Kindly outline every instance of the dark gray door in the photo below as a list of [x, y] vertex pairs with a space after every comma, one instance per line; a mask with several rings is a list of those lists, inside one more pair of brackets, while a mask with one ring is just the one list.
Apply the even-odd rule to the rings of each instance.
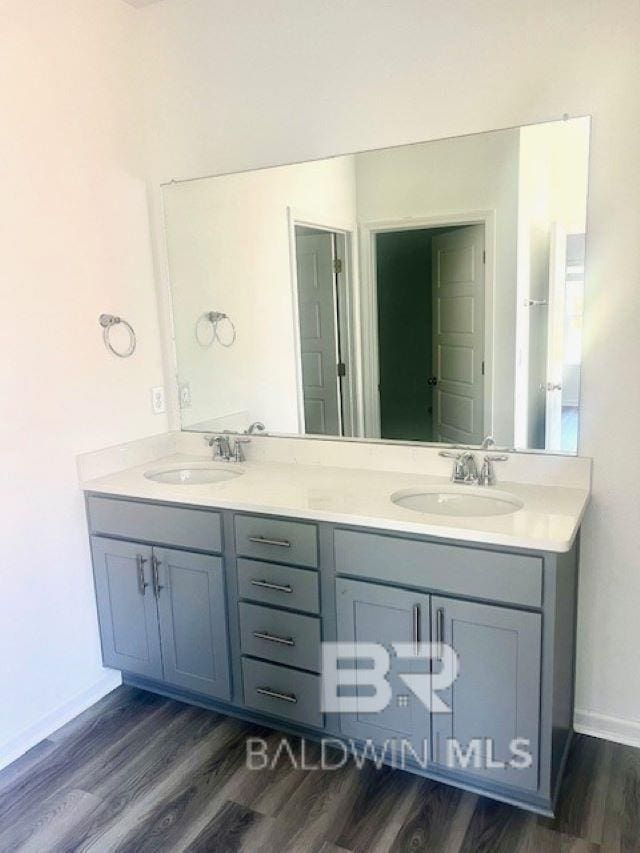
[[170, 549], [154, 548], [154, 565], [164, 664], [164, 678], [166, 682], [196, 692], [223, 699], [230, 699], [230, 688], [224, 574], [221, 558]]
[[[541, 614], [433, 596], [431, 604], [434, 641], [442, 640], [454, 648], [459, 658], [459, 674], [452, 687], [437, 694], [452, 709], [450, 713], [433, 713], [433, 760], [459, 772], [472, 774], [497, 783], [532, 789], [538, 786], [539, 711]], [[508, 765], [515, 758], [518, 764], [524, 760], [513, 755], [512, 743], [516, 739], [527, 740], [532, 758], [530, 767], [523, 768]], [[464, 767], [456, 754], [457, 743], [469, 765]], [[489, 760], [506, 766], [487, 766]], [[434, 676], [438, 671], [438, 664], [434, 661]]]
[[162, 663], [156, 604], [151, 579], [151, 567], [152, 549], [148, 546], [96, 537], [92, 537], [91, 543], [104, 665], [156, 679], [162, 678]]
[[[389, 750], [396, 749], [396, 757], [407, 743], [423, 763], [428, 759], [430, 750], [430, 717], [428, 708], [412, 692], [400, 677], [400, 673], [424, 673], [426, 678], [429, 671], [428, 660], [420, 657], [399, 658], [392, 652], [392, 643], [407, 643], [415, 650], [415, 640], [429, 642], [429, 596], [369, 583], [340, 579], [336, 580], [338, 640], [342, 642], [380, 643], [391, 653], [391, 663], [388, 678], [392, 691], [391, 700], [385, 709], [375, 713], [341, 714], [341, 729], [344, 734], [362, 740], [369, 738], [380, 747], [389, 741]], [[366, 683], [366, 667], [363, 666], [363, 676]]]

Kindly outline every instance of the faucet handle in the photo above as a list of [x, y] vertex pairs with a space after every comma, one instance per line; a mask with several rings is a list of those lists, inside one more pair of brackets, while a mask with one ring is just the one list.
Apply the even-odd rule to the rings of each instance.
[[245, 461], [244, 453], [242, 447], [244, 445], [251, 443], [251, 439], [247, 436], [236, 436], [234, 442], [233, 451], [234, 457], [236, 462], [241, 462]]
[[508, 461], [509, 457], [506, 455], [485, 455], [478, 481], [479, 485], [494, 485], [496, 481], [496, 478], [492, 463], [497, 462]]

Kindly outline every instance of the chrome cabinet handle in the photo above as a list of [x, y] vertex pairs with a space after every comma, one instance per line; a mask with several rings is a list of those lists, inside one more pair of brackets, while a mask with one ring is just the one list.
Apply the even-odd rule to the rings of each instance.
[[152, 573], [155, 596], [158, 598], [161, 590], [164, 589], [164, 585], [161, 584], [159, 580], [159, 566], [161, 565], [161, 561], [154, 555], [152, 557]]
[[295, 694], [289, 694], [271, 690], [270, 688], [264, 687], [255, 688], [257, 693], [271, 698], [295, 704], [298, 700]]
[[283, 540], [273, 539], [265, 537], [259, 536], [249, 536], [248, 539], [251, 542], [259, 544], [275, 546], [287, 548], [291, 548], [291, 543], [287, 540]]
[[139, 554], [136, 557], [137, 572], [138, 582], [138, 586], [140, 594], [144, 596], [146, 593], [146, 588], [149, 584], [145, 581], [144, 564], [148, 561]]
[[269, 582], [265, 580], [252, 579], [251, 584], [258, 587], [281, 592], [290, 594], [293, 593], [293, 588], [289, 585], [282, 585]]
[[444, 624], [445, 612], [443, 607], [437, 609], [436, 618], [436, 638], [439, 649], [438, 653], [441, 657], [443, 653], [444, 637]]
[[413, 607], [413, 632], [414, 652], [417, 657], [419, 655], [420, 639], [420, 606], [416, 603]]
[[287, 637], [282, 637], [268, 633], [269, 632], [253, 631], [253, 637], [275, 643], [292, 647], [295, 646], [295, 642], [293, 638]]

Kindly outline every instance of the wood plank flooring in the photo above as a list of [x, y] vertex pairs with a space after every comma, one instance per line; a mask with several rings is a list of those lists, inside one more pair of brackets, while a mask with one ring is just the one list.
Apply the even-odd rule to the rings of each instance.
[[[557, 819], [550, 820], [387, 767], [378, 770], [368, 761], [360, 771], [352, 762], [333, 772], [295, 768], [284, 758], [270, 770], [252, 771], [245, 766], [246, 736], [266, 737], [274, 750], [281, 737], [277, 733], [123, 685], [0, 773], [0, 851], [66, 852], [163, 851], [197, 853], [243, 851], [326, 853], [401, 851], [544, 853], [552, 851], [640, 851], [640, 750], [576, 735], [569, 761]], [[318, 759], [319, 746], [307, 743], [309, 765]]]

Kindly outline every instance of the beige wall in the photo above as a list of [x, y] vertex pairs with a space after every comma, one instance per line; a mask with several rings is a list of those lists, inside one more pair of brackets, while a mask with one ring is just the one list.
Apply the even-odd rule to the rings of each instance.
[[[166, 429], [166, 418], [151, 415], [149, 387], [163, 382], [144, 181], [134, 171], [140, 133], [131, 96], [131, 64], [135, 59], [131, 19], [139, 13], [122, 3], [99, 0], [58, 0], [54, 1], [6, 0], [2, 3], [0, 63], [2, 131], [0, 135], [0, 279], [2, 314], [0, 373], [0, 440], [2, 557], [0, 568], [0, 765], [17, 755], [119, 682], [118, 674], [101, 666], [83, 501], [76, 476], [75, 455], [81, 452]], [[135, 325], [139, 344], [135, 356], [124, 362], [106, 354], [96, 317], [103, 311], [121, 314]]]
[[258, 4], [231, 0], [168, 0], [138, 12], [144, 48], [142, 70], [149, 127], [148, 165], [152, 180], [224, 172], [558, 118], [565, 114], [593, 114], [589, 218], [587, 302], [581, 453], [595, 457], [594, 492], [582, 539], [577, 701], [583, 724], [640, 740], [640, 671], [635, 663], [640, 645], [638, 549], [635, 530], [640, 509], [637, 474], [640, 469], [640, 446], [634, 430], [640, 416], [639, 364], [640, 264], [640, 105], [636, 86], [640, 75], [640, 8], [636, 0], [611, 0], [605, 4], [578, 0], [453, 0], [326, 0], [322, 4], [292, 0], [266, 0]]

